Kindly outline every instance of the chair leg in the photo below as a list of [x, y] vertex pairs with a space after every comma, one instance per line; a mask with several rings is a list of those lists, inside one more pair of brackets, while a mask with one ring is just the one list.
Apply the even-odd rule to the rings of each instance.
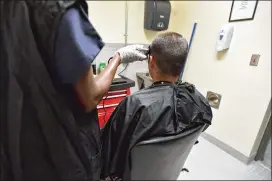
[[110, 180], [113, 181], [122, 181], [122, 179], [117, 177], [111, 176], [109, 176]]

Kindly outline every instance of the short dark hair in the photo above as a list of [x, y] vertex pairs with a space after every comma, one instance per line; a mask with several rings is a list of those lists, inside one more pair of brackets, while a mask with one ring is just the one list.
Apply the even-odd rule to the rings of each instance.
[[174, 76], [178, 76], [183, 68], [184, 67], [188, 52], [188, 43], [186, 39], [181, 35], [177, 33], [173, 32], [167, 32], [159, 35], [152, 41], [150, 48], [150, 55], [154, 56], [156, 60], [156, 64], [161, 72], [164, 74]]

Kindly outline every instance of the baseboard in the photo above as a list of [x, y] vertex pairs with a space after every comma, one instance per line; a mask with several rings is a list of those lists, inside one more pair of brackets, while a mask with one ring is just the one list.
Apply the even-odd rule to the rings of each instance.
[[204, 132], [201, 136], [208, 141], [215, 145], [219, 148], [226, 152], [237, 159], [246, 164], [247, 164], [251, 163], [254, 159], [256, 155], [256, 153], [251, 155], [250, 157], [245, 156], [245, 155], [233, 148], [226, 144], [214, 137]]

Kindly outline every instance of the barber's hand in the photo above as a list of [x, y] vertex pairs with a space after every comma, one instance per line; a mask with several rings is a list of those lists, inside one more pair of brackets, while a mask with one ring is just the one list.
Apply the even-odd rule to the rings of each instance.
[[131, 63], [137, 61], [142, 61], [147, 59], [147, 55], [146, 55], [148, 50], [146, 47], [145, 49], [143, 45], [128, 45], [128, 46], [121, 48], [116, 52], [119, 53], [121, 61], [119, 62], [122, 63]]

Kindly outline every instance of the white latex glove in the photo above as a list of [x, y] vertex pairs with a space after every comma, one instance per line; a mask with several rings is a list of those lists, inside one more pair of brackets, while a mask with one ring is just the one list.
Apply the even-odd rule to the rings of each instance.
[[148, 50], [147, 48], [146, 48], [142, 45], [128, 45], [128, 46], [121, 48], [118, 50], [117, 51], [120, 55], [120, 59], [121, 59], [120, 63], [131, 63], [137, 61], [142, 61], [147, 59], [147, 55], [146, 54]]

